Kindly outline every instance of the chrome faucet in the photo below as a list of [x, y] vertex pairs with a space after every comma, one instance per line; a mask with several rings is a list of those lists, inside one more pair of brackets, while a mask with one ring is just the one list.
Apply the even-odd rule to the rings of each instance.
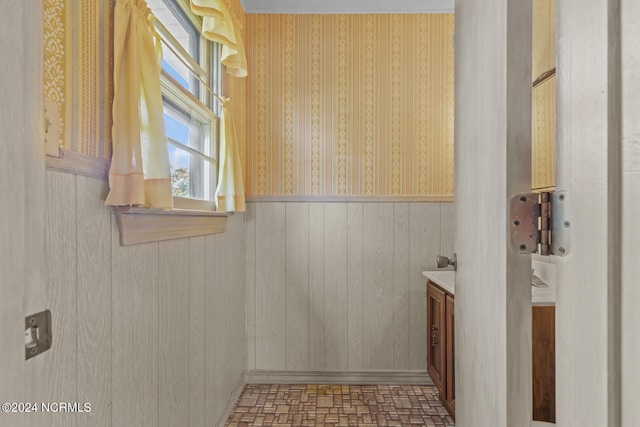
[[442, 255], [438, 255], [437, 258], [437, 267], [440, 268], [445, 268], [449, 266], [453, 266], [455, 271], [457, 268], [457, 258], [456, 253], [454, 253], [451, 259], [447, 257]]

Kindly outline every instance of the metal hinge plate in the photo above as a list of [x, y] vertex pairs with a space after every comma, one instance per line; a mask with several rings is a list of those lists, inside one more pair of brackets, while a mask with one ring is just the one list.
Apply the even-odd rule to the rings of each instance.
[[568, 217], [570, 213], [567, 192], [551, 192], [549, 193], [523, 193], [515, 195], [510, 202], [510, 238], [512, 249], [517, 252], [523, 254], [539, 253], [541, 255], [552, 255], [565, 256], [570, 252], [570, 232], [571, 224]]

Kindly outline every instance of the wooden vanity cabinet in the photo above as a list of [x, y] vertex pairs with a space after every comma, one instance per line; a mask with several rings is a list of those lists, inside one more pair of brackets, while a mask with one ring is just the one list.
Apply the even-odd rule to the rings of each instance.
[[427, 287], [427, 354], [428, 372], [441, 394], [444, 394], [446, 384], [445, 380], [446, 376], [446, 345], [443, 344], [446, 338], [445, 331], [446, 318], [445, 307], [445, 292], [431, 282], [428, 282]]
[[447, 293], [431, 281], [427, 281], [427, 360], [428, 372], [439, 391], [440, 398], [448, 411], [454, 418], [455, 408], [454, 339], [454, 300], [453, 295]]
[[455, 383], [454, 356], [455, 346], [454, 333], [455, 329], [454, 324], [454, 296], [447, 294], [446, 297], [446, 324], [445, 326], [446, 336], [446, 392], [444, 401], [444, 405], [452, 416], [453, 418], [455, 411]]
[[532, 311], [532, 359], [533, 381], [533, 420], [552, 423], [556, 423], [555, 392], [555, 306], [533, 306]]
[[[455, 327], [455, 300], [453, 295], [445, 291], [432, 281], [428, 280], [426, 293], [427, 299], [427, 360], [428, 372], [438, 390], [444, 406], [455, 421], [455, 339], [454, 335]], [[532, 306], [532, 322], [533, 420], [554, 423], [556, 418], [555, 401], [555, 306]]]

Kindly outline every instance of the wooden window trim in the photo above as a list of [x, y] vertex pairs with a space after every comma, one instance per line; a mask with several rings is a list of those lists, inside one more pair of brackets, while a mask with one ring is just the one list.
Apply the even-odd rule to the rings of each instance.
[[104, 180], [108, 180], [108, 173], [110, 165], [110, 161], [103, 159], [86, 155], [70, 150], [59, 148], [57, 157], [47, 153], [45, 162], [47, 169], [52, 170], [80, 175]]
[[[174, 210], [167, 210], [139, 207], [113, 207], [120, 236], [120, 242], [122, 246], [174, 239], [201, 236], [211, 234], [223, 233], [226, 228], [226, 219], [233, 213], [215, 212], [215, 204], [211, 201], [203, 201], [178, 197], [174, 197]], [[104, 180], [108, 180], [109, 161], [84, 155], [70, 150], [59, 149], [59, 157], [47, 155], [46, 160], [47, 169], [65, 173], [71, 173], [92, 178]]]
[[168, 210], [140, 207], [113, 207], [120, 236], [120, 242], [122, 246], [160, 241], [222, 233], [225, 231], [227, 219], [233, 213], [176, 209]]

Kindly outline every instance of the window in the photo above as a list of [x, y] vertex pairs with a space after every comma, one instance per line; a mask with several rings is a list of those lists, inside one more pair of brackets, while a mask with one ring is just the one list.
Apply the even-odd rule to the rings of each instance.
[[171, 170], [171, 182], [175, 208], [187, 209], [215, 209], [214, 200], [217, 175], [218, 122], [219, 104], [208, 88], [220, 94], [220, 45], [207, 40], [200, 35], [201, 19], [190, 12], [188, 1], [176, 0], [147, 0], [148, 5], [156, 19], [156, 28], [163, 42], [163, 55], [161, 85], [163, 97], [165, 127], [169, 143], [168, 147]]

